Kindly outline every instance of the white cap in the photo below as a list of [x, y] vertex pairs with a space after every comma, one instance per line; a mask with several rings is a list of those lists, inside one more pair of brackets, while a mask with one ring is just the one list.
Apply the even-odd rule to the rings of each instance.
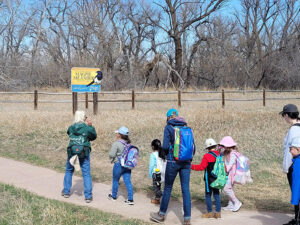
[[208, 139], [206, 139], [205, 144], [206, 144], [206, 148], [209, 148], [213, 146], [216, 146], [217, 144], [214, 139], [210, 138]]

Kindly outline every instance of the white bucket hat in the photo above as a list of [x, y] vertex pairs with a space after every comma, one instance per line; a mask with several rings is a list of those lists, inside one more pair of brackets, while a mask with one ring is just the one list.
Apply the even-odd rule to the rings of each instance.
[[208, 139], [206, 139], [205, 144], [206, 144], [206, 148], [209, 148], [217, 145], [217, 144], [214, 139], [210, 138]]

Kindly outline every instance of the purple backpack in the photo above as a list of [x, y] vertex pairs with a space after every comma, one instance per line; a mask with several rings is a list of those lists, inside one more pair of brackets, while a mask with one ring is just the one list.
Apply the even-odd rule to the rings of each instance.
[[121, 166], [122, 166], [128, 169], [132, 169], [136, 167], [138, 163], [139, 155], [139, 150], [137, 147], [130, 144], [126, 144], [128, 143], [123, 140], [120, 140], [121, 143], [124, 144], [124, 149], [122, 154], [120, 158], [120, 160]]

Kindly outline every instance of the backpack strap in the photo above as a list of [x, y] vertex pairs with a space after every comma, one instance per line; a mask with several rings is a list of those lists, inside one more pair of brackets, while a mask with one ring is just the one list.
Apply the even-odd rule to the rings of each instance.
[[216, 159], [218, 156], [213, 152], [209, 152], [207, 153], [213, 155]]

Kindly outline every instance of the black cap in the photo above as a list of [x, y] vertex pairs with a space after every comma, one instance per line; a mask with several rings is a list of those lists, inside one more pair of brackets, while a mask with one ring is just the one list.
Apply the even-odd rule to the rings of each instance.
[[298, 112], [298, 109], [296, 105], [292, 104], [288, 104], [284, 106], [283, 109], [279, 114], [283, 115], [287, 113], [291, 113]]

